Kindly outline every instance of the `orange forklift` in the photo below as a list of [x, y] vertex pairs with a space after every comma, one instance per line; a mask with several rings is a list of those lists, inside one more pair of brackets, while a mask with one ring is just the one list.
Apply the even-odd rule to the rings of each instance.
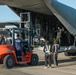
[[14, 46], [15, 33], [17, 33], [15, 32], [19, 33], [25, 29], [21, 28], [13, 28], [12, 31], [12, 44], [4, 44], [0, 45], [0, 64], [5, 64], [3, 65], [7, 68], [11, 68], [15, 66], [13, 65], [20, 64], [24, 64], [25, 63], [29, 65], [37, 65], [38, 63], [38, 55], [34, 53], [33, 52], [33, 47], [30, 46], [29, 49], [28, 48], [25, 52], [26, 52], [26, 56], [24, 52], [23, 51], [22, 54], [22, 61], [20, 62], [17, 61], [16, 50]]

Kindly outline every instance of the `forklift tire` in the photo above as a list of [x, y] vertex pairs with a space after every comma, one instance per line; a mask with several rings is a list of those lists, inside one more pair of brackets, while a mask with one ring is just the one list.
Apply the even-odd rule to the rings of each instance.
[[33, 66], [38, 65], [38, 61], [39, 59], [37, 54], [32, 54], [31, 61], [30, 63], [27, 63]]
[[14, 60], [13, 56], [9, 55], [6, 55], [4, 58], [3, 63], [6, 69], [7, 67], [8, 69], [13, 67], [15, 63], [14, 64]]

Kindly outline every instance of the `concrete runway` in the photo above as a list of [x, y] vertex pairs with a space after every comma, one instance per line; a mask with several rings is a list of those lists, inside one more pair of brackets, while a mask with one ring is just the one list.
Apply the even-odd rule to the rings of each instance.
[[23, 65], [19, 65], [14, 67], [15, 68], [9, 69], [5, 69], [3, 65], [0, 65], [0, 75], [76, 75], [76, 56], [72, 56], [68, 57], [64, 56], [64, 53], [60, 53], [58, 56], [58, 58], [59, 66], [57, 67], [53, 64], [52, 63], [52, 68], [49, 68], [45, 69], [44, 66], [44, 56], [43, 51], [36, 49], [35, 48], [34, 53], [37, 53], [39, 57], [39, 64], [36, 66], [28, 66], [27, 64]]

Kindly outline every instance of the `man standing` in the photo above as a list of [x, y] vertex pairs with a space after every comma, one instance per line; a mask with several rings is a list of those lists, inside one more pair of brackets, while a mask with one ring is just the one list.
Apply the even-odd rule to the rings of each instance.
[[16, 51], [17, 59], [19, 62], [22, 61], [22, 50], [21, 39], [19, 38], [19, 34], [17, 34], [17, 38], [15, 40], [15, 45]]
[[43, 48], [45, 60], [45, 68], [51, 67], [52, 58], [51, 60], [52, 49], [51, 47], [52, 47], [49, 42], [46, 42], [45, 40], [44, 50]]
[[55, 65], [58, 66], [58, 62], [57, 58], [58, 60], [58, 55], [59, 45], [55, 40], [54, 43], [52, 47], [53, 53], [53, 60]]

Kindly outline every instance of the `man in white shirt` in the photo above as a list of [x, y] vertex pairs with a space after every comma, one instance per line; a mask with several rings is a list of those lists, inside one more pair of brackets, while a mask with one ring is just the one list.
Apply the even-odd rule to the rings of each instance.
[[60, 48], [58, 43], [55, 41], [54, 42], [54, 43], [52, 47], [53, 53], [53, 60], [55, 65], [58, 66], [58, 52], [59, 48]]

